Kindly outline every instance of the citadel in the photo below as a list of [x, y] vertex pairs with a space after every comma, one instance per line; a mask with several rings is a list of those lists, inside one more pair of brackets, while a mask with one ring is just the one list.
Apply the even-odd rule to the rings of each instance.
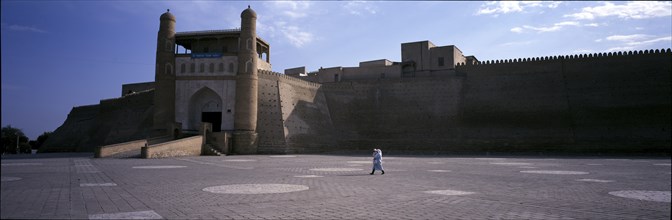
[[292, 68], [280, 73], [271, 71], [270, 44], [256, 35], [256, 12], [249, 7], [242, 12], [240, 29], [175, 32], [176, 17], [169, 12], [161, 14], [157, 37], [155, 81], [122, 85], [120, 97], [101, 100], [98, 104], [74, 107], [63, 124], [51, 136], [43, 146], [43, 151], [95, 151], [97, 157], [120, 156], [140, 156], [147, 158], [213, 154], [272, 154], [313, 153], [371, 149], [375, 146], [391, 151], [445, 153], [482, 152], [655, 153], [670, 154], [672, 121], [672, 50], [666, 49], [485, 61], [480, 61], [474, 56], [466, 56], [455, 45], [437, 46], [428, 41], [401, 43], [401, 61], [379, 60], [360, 62], [358, 67], [331, 67], [308, 73], [305, 67]]

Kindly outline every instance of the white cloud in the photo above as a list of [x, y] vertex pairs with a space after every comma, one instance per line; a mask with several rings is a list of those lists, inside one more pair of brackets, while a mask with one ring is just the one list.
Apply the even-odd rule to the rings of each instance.
[[315, 39], [314, 34], [302, 27], [313, 12], [311, 8], [313, 4], [312, 2], [296, 1], [278, 1], [274, 2], [267, 2], [265, 5], [270, 13], [267, 13], [263, 19], [258, 20], [258, 24], [260, 32], [274, 38], [278, 37], [280, 41], [285, 41], [296, 47], [301, 47], [311, 42]]
[[304, 44], [312, 42], [314, 38], [312, 33], [300, 30], [298, 27], [294, 26], [286, 26], [281, 30], [284, 35], [289, 41], [290, 43], [296, 47], [302, 47]]
[[313, 3], [306, 1], [275, 1], [271, 3], [270, 7], [288, 17], [293, 19], [302, 18], [308, 16], [308, 13]]
[[588, 24], [584, 24], [584, 26], [595, 27], [601, 26], [599, 24], [595, 23], [590, 23]]
[[513, 46], [528, 45], [533, 43], [536, 42], [532, 40], [530, 41], [525, 41], [509, 42], [501, 44], [499, 45], [502, 46]]
[[604, 38], [608, 41], [613, 41], [618, 42], [622, 45], [620, 46], [608, 49], [608, 51], [613, 51], [632, 50], [636, 48], [641, 48], [655, 43], [667, 41], [672, 42], [672, 36], [657, 37], [657, 36], [641, 34], [635, 34], [631, 35], [614, 35]]
[[523, 32], [523, 28], [519, 27], [513, 27], [515, 28], [511, 28], [510, 31], [516, 33], [521, 33]]
[[643, 19], [647, 18], [671, 16], [672, 14], [672, 2], [636, 1], [638, 2], [628, 2], [624, 4], [617, 5], [607, 1], [600, 6], [583, 8], [580, 12], [563, 16], [565, 17], [569, 17], [580, 20], [591, 20], [600, 17], [605, 17], [614, 16], [625, 19]]
[[615, 47], [607, 49], [607, 52], [622, 51], [628, 51], [633, 50], [636, 48], [629, 46], [625, 46], [627, 47]]
[[574, 21], [566, 21], [562, 22], [556, 23], [551, 26], [541, 27], [537, 27], [528, 25], [524, 25], [521, 27], [515, 27], [511, 29], [511, 31], [516, 33], [520, 33], [524, 32], [524, 29], [531, 30], [535, 31], [539, 33], [548, 32], [552, 32], [561, 30], [564, 26], [578, 26], [582, 25], [578, 22]]
[[348, 12], [348, 13], [356, 15], [360, 15], [368, 13], [369, 14], [376, 14], [377, 8], [374, 6], [369, 2], [361, 1], [350, 1], [342, 7]]
[[636, 41], [628, 42], [627, 45], [631, 45], [635, 46], [640, 45], [646, 45], [655, 43], [665, 41], [672, 41], [672, 36], [668, 36], [666, 37], [660, 37], [658, 38], [641, 41]]
[[1, 26], [11, 31], [27, 32], [42, 33], [47, 33], [47, 31], [45, 30], [30, 26], [18, 25], [14, 25], [16, 24], [11, 25], [4, 23], [2, 23]]
[[476, 15], [487, 14], [491, 14], [497, 16], [500, 14], [505, 14], [512, 13], [523, 12], [527, 9], [532, 8], [556, 8], [562, 3], [560, 2], [534, 1], [499, 1], [495, 2], [488, 2], [483, 4], [476, 13]]
[[653, 36], [641, 34], [634, 34], [632, 35], [614, 35], [606, 37], [605, 39], [611, 41], [618, 41], [629, 42], [641, 40], [646, 39], [651, 37]]

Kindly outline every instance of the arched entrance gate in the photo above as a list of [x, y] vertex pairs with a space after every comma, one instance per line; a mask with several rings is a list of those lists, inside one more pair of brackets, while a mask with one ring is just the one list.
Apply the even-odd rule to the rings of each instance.
[[191, 98], [189, 104], [189, 111], [190, 125], [189, 127], [198, 129], [202, 121], [211, 123], [213, 128], [213, 132], [217, 132], [221, 131], [222, 121], [222, 100], [220, 96], [208, 87], [204, 87], [194, 94]]

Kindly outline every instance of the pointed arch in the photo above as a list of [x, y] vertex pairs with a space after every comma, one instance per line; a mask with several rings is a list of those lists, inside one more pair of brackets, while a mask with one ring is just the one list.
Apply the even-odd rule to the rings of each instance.
[[208, 122], [213, 123], [213, 131], [217, 131], [221, 130], [222, 120], [222, 111], [223, 107], [222, 103], [222, 98], [214, 91], [210, 87], [204, 86], [192, 95], [189, 100], [188, 115], [189, 120], [188, 125], [188, 129], [198, 130], [201, 124], [204, 120]]

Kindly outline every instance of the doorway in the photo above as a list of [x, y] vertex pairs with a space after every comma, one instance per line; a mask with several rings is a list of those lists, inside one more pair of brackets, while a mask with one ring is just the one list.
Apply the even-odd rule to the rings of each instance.
[[222, 113], [223, 112], [202, 112], [201, 118], [202, 118], [201, 122], [207, 122], [212, 124], [213, 133], [214, 132], [219, 132], [221, 131]]

